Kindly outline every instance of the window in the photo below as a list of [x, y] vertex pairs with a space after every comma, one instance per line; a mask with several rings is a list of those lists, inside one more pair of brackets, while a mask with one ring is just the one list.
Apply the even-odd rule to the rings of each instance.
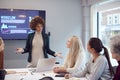
[[[109, 41], [111, 36], [115, 35], [120, 33], [120, 9], [114, 9], [110, 10], [104, 11], [99, 12], [99, 18], [98, 16], [99, 21], [98, 30], [98, 35], [99, 37], [107, 48], [109, 49]], [[111, 61], [113, 66], [117, 65], [117, 62], [113, 59], [112, 58], [110, 53]]]

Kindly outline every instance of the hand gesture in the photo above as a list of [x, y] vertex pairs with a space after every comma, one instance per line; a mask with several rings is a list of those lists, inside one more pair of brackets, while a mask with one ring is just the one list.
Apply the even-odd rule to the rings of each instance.
[[16, 51], [18, 53], [22, 53], [23, 52], [23, 48], [17, 48]]
[[60, 54], [62, 53], [55, 53], [56, 58], [57, 57], [62, 58], [64, 57]]

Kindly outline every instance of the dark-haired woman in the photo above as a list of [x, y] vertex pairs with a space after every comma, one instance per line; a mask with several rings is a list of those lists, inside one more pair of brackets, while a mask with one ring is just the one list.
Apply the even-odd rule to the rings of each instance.
[[[65, 78], [69, 78], [73, 76], [79, 77], [78, 80], [112, 80], [112, 77], [114, 73], [110, 62], [108, 51], [103, 45], [100, 39], [96, 38], [91, 38], [88, 43], [87, 46], [88, 51], [91, 53], [92, 57], [88, 62], [86, 65], [86, 67], [83, 71], [79, 73], [79, 72], [75, 74], [69, 75], [71, 74], [67, 74], [66, 73]], [[103, 53], [101, 53], [102, 51], [103, 49]]]
[[43, 18], [39, 16], [35, 16], [31, 21], [30, 23], [30, 27], [33, 31], [34, 29], [34, 32], [29, 34], [26, 42], [26, 47], [24, 48], [17, 48], [17, 52], [20, 53], [22, 53], [23, 54], [28, 52], [29, 53], [28, 58], [28, 63], [27, 67], [30, 68], [30, 67], [32, 68], [36, 67], [39, 59], [42, 58], [48, 58], [48, 54], [49, 54], [55, 57], [55, 56], [62, 57], [60, 54], [61, 53], [55, 53], [54, 51], [50, 50], [49, 45], [49, 41], [48, 36], [44, 33], [42, 31], [44, 27], [44, 22]]

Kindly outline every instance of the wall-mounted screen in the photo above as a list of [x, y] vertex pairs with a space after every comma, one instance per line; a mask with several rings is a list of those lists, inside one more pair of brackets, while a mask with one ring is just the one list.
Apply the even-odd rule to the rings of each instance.
[[29, 33], [33, 32], [32, 31], [29, 26], [29, 23], [34, 16], [40, 16], [45, 19], [45, 11], [43, 10], [30, 10], [14, 9], [0, 9], [0, 37], [2, 37], [4, 39], [16, 39], [14, 40], [19, 39], [26, 39]]

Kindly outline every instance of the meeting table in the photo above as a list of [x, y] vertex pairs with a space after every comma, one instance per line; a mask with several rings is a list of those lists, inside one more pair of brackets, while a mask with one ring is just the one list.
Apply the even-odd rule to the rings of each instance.
[[56, 73], [55, 74], [52, 70], [50, 71], [37, 72], [36, 73], [35, 68], [20, 68], [16, 69], [7, 69], [5, 70], [9, 73], [5, 75], [5, 80], [39, 80], [44, 77], [48, 77], [47, 76], [51, 77], [55, 80], [67, 80], [63, 77], [55, 77]]

